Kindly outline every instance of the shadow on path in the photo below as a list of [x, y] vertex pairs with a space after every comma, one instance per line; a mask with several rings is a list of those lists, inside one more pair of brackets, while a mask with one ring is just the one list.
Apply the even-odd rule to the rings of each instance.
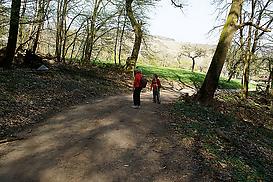
[[91, 181], [98, 182], [123, 181], [200, 181], [197, 176], [190, 152], [176, 141], [169, 132], [166, 126], [167, 121], [163, 119], [158, 113], [165, 105], [178, 97], [174, 92], [162, 91], [162, 104], [158, 105], [151, 102], [151, 95], [148, 93], [142, 93], [142, 104], [141, 109], [131, 109], [131, 95], [126, 95], [111, 97], [101, 100], [97, 100], [91, 103], [73, 107], [54, 116], [37, 128], [31, 133], [21, 133], [26, 136], [26, 140], [16, 141], [0, 145], [0, 182], [9, 182], [17, 181], [26, 182], [37, 181], [46, 182]]

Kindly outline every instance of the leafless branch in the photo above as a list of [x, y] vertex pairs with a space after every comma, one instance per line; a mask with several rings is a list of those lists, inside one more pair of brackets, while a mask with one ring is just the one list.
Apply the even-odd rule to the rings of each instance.
[[171, 0], [172, 5], [174, 5], [174, 6], [179, 8], [182, 9], [187, 5], [179, 1], [175, 0]]
[[251, 26], [255, 27], [255, 28], [260, 30], [264, 32], [271, 32], [271, 29], [261, 27], [257, 25], [252, 22], [245, 22], [239, 25], [237, 25], [237, 28], [240, 29], [244, 27], [245, 26]]

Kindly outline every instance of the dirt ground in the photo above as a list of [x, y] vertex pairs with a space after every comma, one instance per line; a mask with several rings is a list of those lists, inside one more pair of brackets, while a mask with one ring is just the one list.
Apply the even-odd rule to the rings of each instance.
[[84, 104], [74, 106], [60, 113], [53, 116], [46, 121], [42, 123], [34, 129], [22, 132], [19, 136], [20, 140], [0, 144], [0, 182], [11, 182], [15, 181], [28, 182], [36, 181], [45, 182], [61, 182], [86, 181], [91, 182], [128, 181], [132, 182], [149, 181], [167, 182], [180, 181], [211, 181], [201, 176], [195, 162], [190, 150], [178, 142], [169, 130], [167, 126], [169, 121], [159, 114], [164, 107], [178, 97], [177, 93], [169, 91], [162, 91], [162, 104], [154, 104], [151, 100], [150, 92], [142, 93], [142, 105], [140, 109], [135, 109], [131, 108], [132, 102], [132, 95], [124, 95], [108, 97], [104, 99], [87, 102]]

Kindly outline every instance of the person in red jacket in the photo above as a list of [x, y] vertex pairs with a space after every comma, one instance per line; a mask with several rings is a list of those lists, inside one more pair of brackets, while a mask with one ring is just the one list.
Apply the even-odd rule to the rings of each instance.
[[135, 76], [133, 86], [133, 101], [134, 105], [132, 107], [136, 109], [139, 108], [140, 108], [140, 94], [142, 89], [141, 82], [142, 75], [141, 70], [135, 70]]
[[153, 101], [154, 103], [158, 102], [156, 103], [160, 104], [160, 92], [161, 84], [159, 78], [158, 80], [158, 75], [154, 74], [154, 75], [150, 88], [150, 90], [153, 90]]

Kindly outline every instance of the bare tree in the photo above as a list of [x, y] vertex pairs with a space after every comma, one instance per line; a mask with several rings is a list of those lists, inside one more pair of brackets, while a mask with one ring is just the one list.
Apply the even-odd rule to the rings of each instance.
[[35, 37], [34, 37], [32, 46], [31, 50], [35, 53], [37, 49], [39, 40], [44, 23], [45, 19], [49, 6], [50, 0], [40, 0], [36, 3], [38, 3], [37, 18], [38, 25], [37, 26], [35, 29], [36, 29], [35, 33], [36, 33]]
[[246, 40], [246, 44], [244, 61], [243, 76], [243, 95], [246, 99], [248, 96], [248, 89], [250, 73], [250, 65], [254, 58], [255, 60], [255, 54], [257, 49], [258, 43], [262, 37], [265, 33], [271, 31], [267, 28], [269, 28], [273, 21], [272, 13], [269, 9], [270, 5], [271, 7], [272, 0], [267, 0], [265, 3], [257, 0], [252, 0], [251, 3], [251, 7], [249, 19], [248, 21], [243, 23], [243, 25], [248, 25], [248, 28]]
[[204, 49], [196, 47], [195, 45], [194, 47], [188, 46], [183, 46], [181, 50], [181, 52], [179, 56], [179, 57], [184, 56], [190, 58], [192, 60], [192, 64], [191, 71], [193, 72], [195, 67], [196, 59], [199, 58], [206, 56], [206, 51]]

